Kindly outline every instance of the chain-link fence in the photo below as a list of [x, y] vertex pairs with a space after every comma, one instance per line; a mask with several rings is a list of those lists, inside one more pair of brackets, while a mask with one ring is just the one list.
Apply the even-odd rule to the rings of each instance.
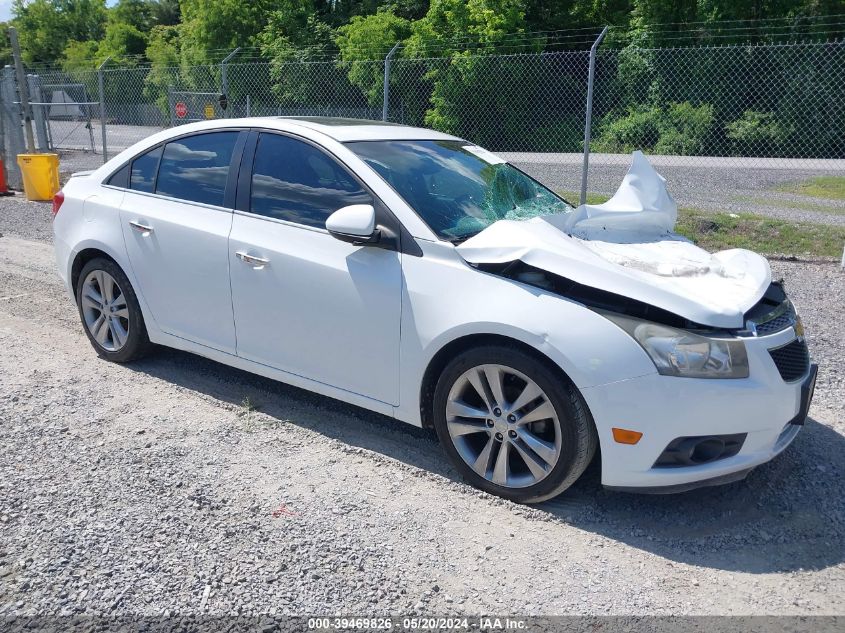
[[[505, 154], [518, 162], [559, 167], [554, 184], [565, 190], [578, 190], [587, 96], [589, 50], [506, 55], [479, 55], [466, 52], [440, 58], [408, 59], [399, 54], [389, 63], [385, 88], [385, 60], [346, 62], [256, 62], [176, 68], [123, 68], [107, 66], [101, 70], [47, 71], [29, 77], [40, 148], [60, 152], [63, 172], [93, 167], [157, 130], [190, 121], [228, 117], [284, 115], [381, 119], [386, 111], [388, 121], [443, 130]], [[612, 167], [608, 181], [616, 183], [631, 150], [642, 149], [662, 165], [740, 167], [752, 169], [842, 169], [845, 152], [845, 42], [653, 49], [599, 49], [596, 60], [591, 151], [595, 168]], [[2, 92], [5, 112], [11, 112], [8, 88]]]
[[826, 43], [805, 45], [608, 50], [600, 52], [597, 65], [593, 151], [617, 153], [640, 149], [662, 155], [779, 158], [845, 158], [845, 43]]

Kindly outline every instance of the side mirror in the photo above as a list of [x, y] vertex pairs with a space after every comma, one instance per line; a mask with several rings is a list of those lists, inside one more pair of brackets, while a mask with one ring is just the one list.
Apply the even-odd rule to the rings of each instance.
[[371, 205], [350, 205], [337, 210], [326, 220], [326, 228], [331, 235], [337, 239], [357, 245], [374, 244], [380, 240], [380, 231], [375, 226], [375, 208]]

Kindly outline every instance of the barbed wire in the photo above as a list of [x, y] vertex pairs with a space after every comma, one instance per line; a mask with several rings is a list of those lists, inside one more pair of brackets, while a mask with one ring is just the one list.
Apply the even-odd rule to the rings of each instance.
[[[652, 39], [656, 44], [684, 41], [698, 46], [703, 42], [717, 42], [731, 40], [738, 45], [750, 44], [756, 41], [770, 43], [807, 41], [836, 41], [845, 35], [845, 13], [820, 16], [794, 16], [777, 18], [671, 22], [642, 26], [609, 26], [611, 36], [605, 44], [607, 49], [622, 44], [632, 45], [643, 39]], [[601, 27], [579, 27], [570, 29], [524, 31], [499, 35], [491, 41], [481, 41], [465, 34], [440, 37], [433, 41], [414, 43], [406, 41], [399, 44], [396, 56], [408, 59], [436, 58], [457, 53], [472, 53], [483, 51], [483, 55], [511, 55], [529, 52], [575, 52], [591, 47]], [[263, 47], [253, 45], [241, 47], [236, 56], [230, 61], [231, 65], [250, 63], [349, 63], [382, 62], [394, 45], [372, 46], [345, 45], [340, 47], [334, 42], [290, 49], [291, 59], [274, 59], [272, 53]], [[74, 70], [94, 70], [103, 59], [82, 59], [70, 61], [47, 63], [36, 62], [27, 64], [29, 71]], [[190, 63], [189, 58], [183, 57], [178, 66], [203, 66], [220, 64], [234, 49], [214, 48], [197, 52], [202, 63]], [[142, 68], [154, 66], [145, 54], [114, 56], [110, 70], [128, 65]]]

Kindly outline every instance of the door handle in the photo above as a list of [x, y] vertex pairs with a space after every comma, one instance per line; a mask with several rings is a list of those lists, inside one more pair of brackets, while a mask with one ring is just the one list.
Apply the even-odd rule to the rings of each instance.
[[140, 232], [145, 233], [150, 233], [154, 231], [153, 227], [146, 225], [134, 220], [130, 220], [129, 223], [130, 226]]
[[237, 251], [235, 254], [240, 260], [248, 264], [259, 267], [263, 266], [269, 263], [270, 259], [250, 255], [245, 252], [241, 251]]

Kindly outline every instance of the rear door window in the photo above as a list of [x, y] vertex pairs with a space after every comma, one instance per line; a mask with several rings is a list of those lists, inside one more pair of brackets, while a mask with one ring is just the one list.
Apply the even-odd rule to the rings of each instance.
[[138, 157], [132, 161], [129, 186], [133, 190], [152, 193], [154, 190], [156, 171], [157, 171], [162, 151], [160, 146]]
[[227, 131], [202, 134], [178, 139], [167, 144], [164, 149], [156, 183], [156, 193], [188, 201], [218, 206], [223, 206], [225, 193], [232, 157], [239, 131]]

